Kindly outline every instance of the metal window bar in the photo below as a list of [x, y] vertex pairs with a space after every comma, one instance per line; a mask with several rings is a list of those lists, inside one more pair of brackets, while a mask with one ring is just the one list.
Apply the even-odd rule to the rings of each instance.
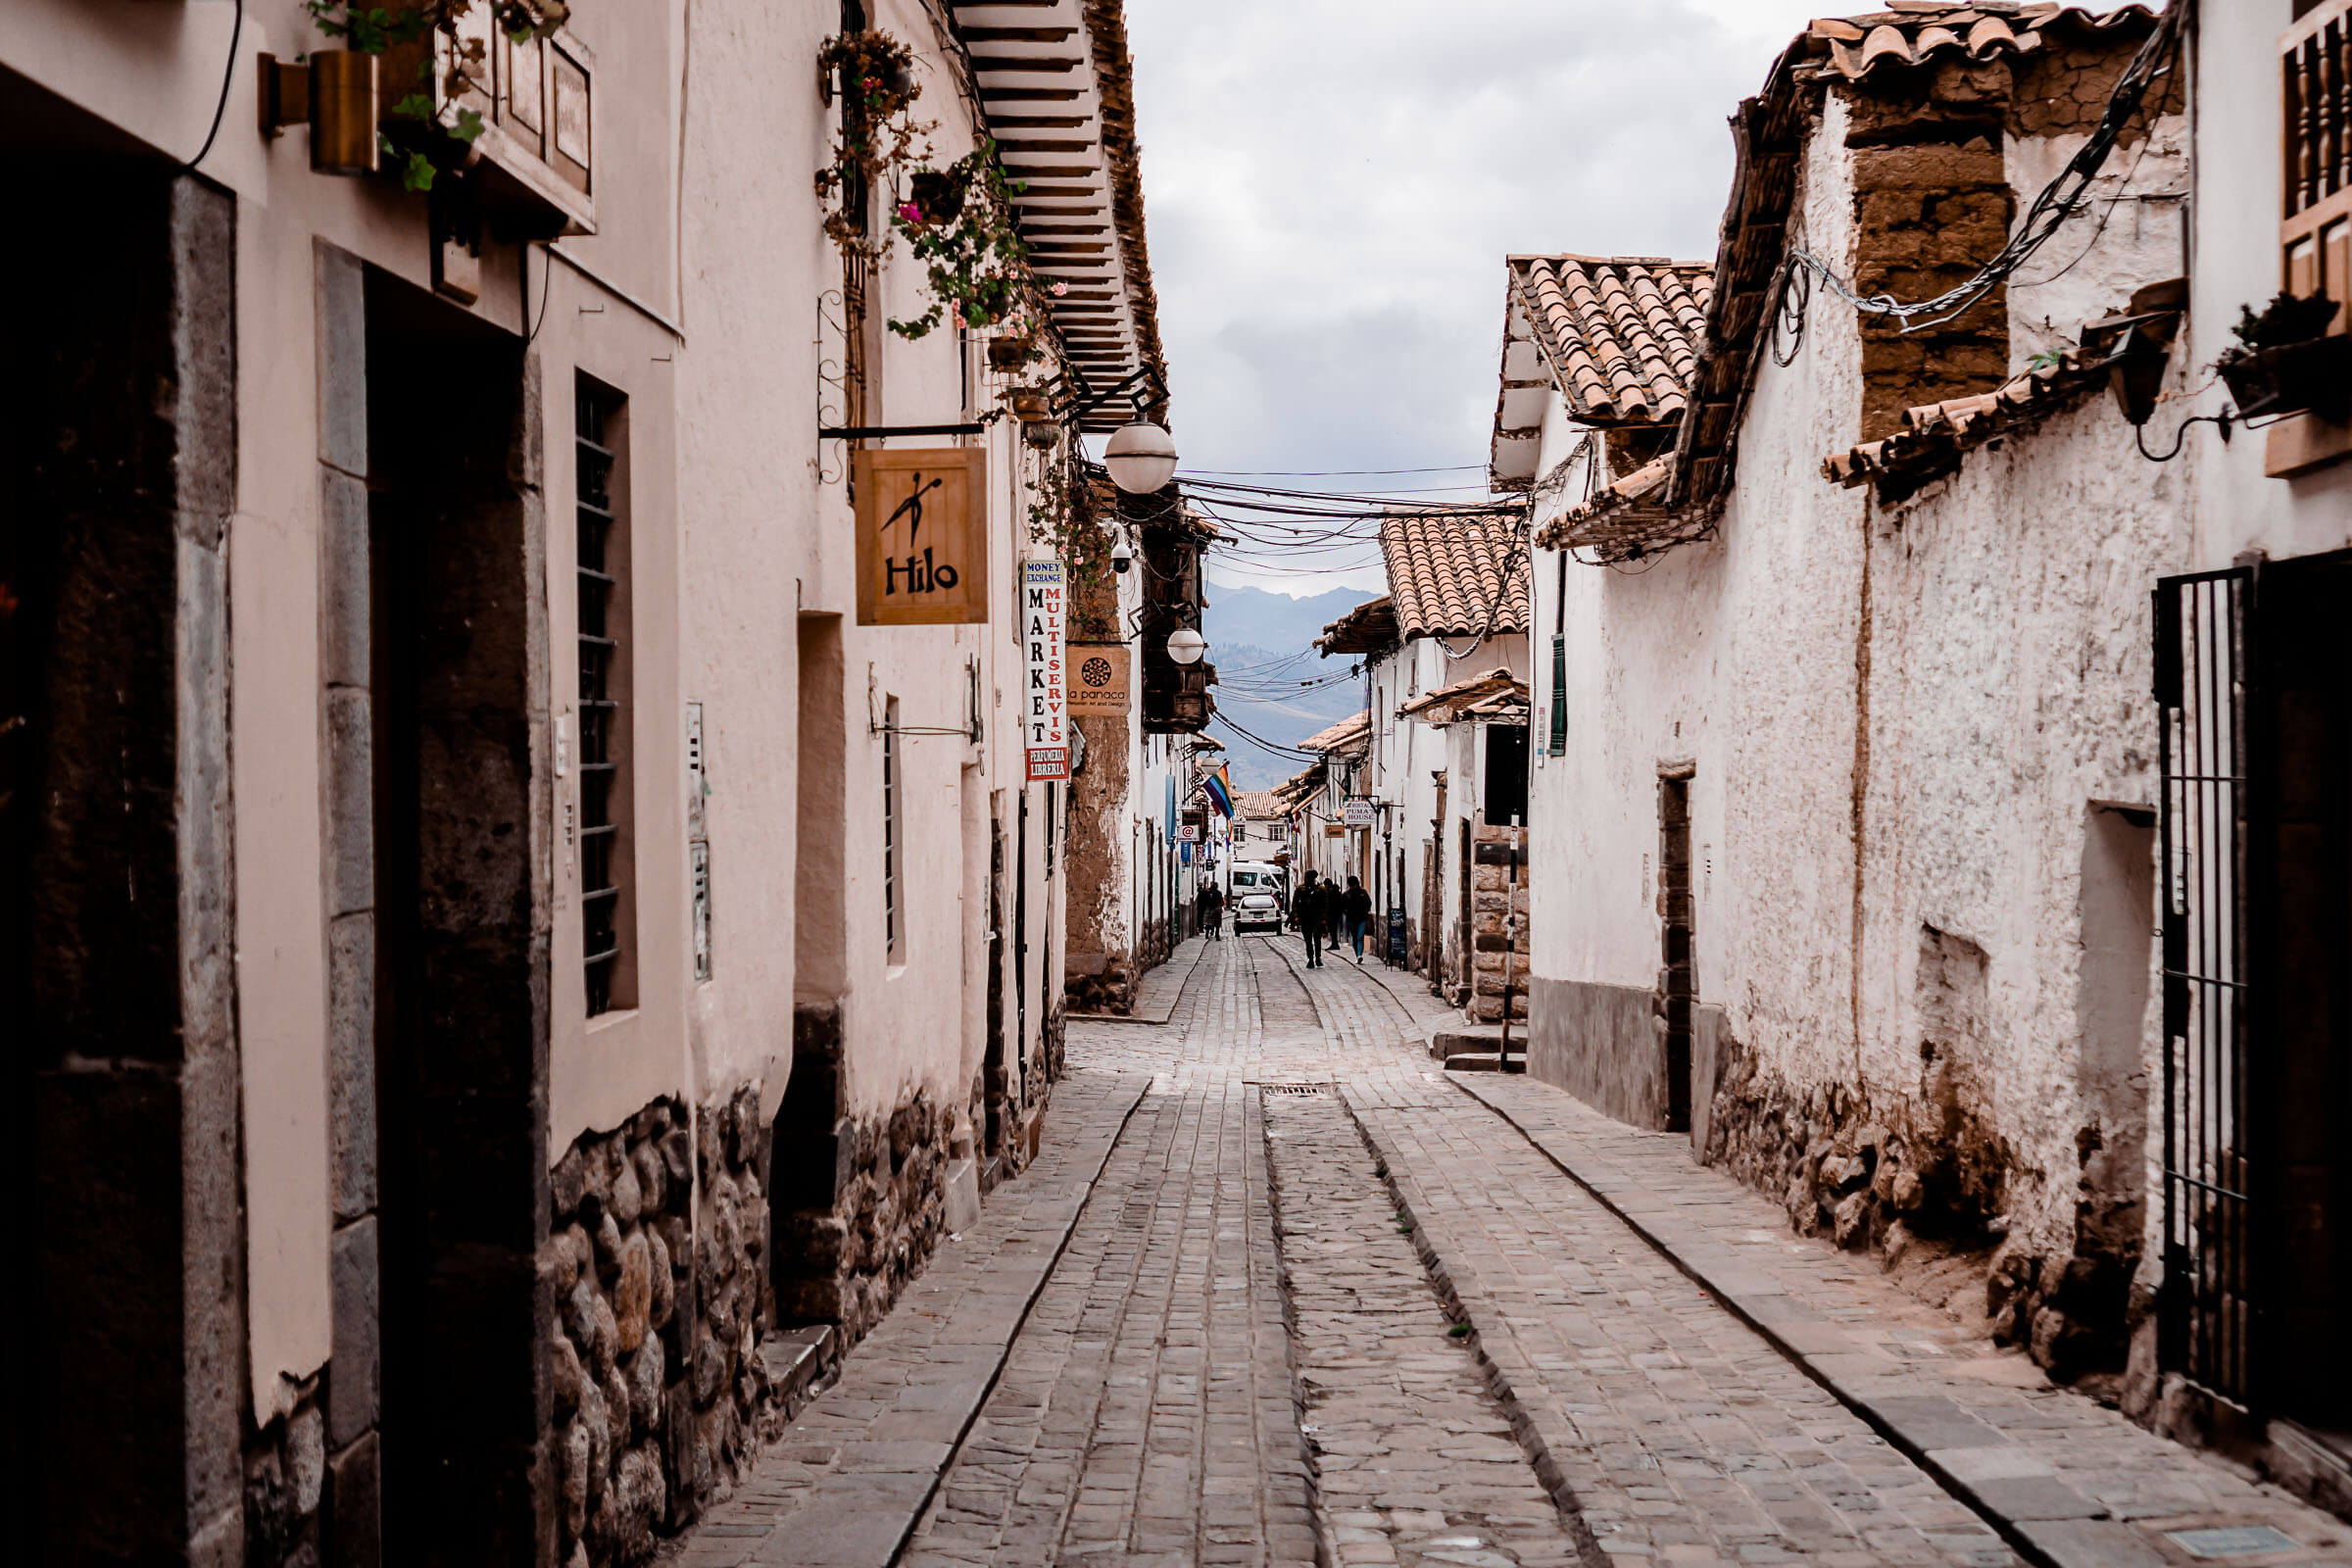
[[2165, 1280], [2160, 1329], [2163, 1363], [2215, 1393], [2251, 1407], [2258, 1392], [2254, 1349], [2261, 1283], [2254, 1243], [2249, 954], [2248, 626], [2252, 593], [2251, 574], [2236, 570], [2164, 580], [2156, 590], [2156, 676], [2160, 733], [2163, 884]]
[[1566, 686], [1566, 652], [1564, 635], [1556, 634], [1551, 639], [1551, 657], [1548, 753], [1555, 757], [1565, 755], [1568, 725], [1568, 708]]
[[578, 763], [583, 970], [587, 1014], [592, 1017], [612, 1010], [621, 949], [618, 914], [624, 866], [619, 851], [617, 806], [625, 780], [614, 743], [614, 722], [621, 703], [614, 676], [619, 645], [612, 610], [615, 591], [614, 514], [610, 483], [616, 457], [610, 443], [610, 426], [619, 399], [584, 382], [576, 393], [575, 443], [580, 759]]
[[885, 913], [885, 950], [888, 961], [896, 961], [902, 950], [900, 864], [899, 770], [900, 766], [899, 699], [892, 697], [886, 699], [882, 757], [883, 815], [883, 883]]

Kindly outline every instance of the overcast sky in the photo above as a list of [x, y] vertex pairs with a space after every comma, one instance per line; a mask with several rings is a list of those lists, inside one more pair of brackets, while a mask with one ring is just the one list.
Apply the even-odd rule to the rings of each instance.
[[[1151, 252], [1172, 382], [1174, 429], [1186, 470], [1331, 470], [1484, 465], [1496, 391], [1506, 253], [1656, 254], [1711, 262], [1732, 170], [1728, 118], [1808, 19], [1839, 9], [1816, 0], [1128, 0]], [[1467, 499], [1486, 493], [1477, 470], [1325, 482], [1350, 486], [1473, 485], [1435, 499]], [[1294, 591], [1318, 591], [1341, 578], [1258, 579]], [[1378, 588], [1378, 572], [1357, 570], [1346, 580]]]

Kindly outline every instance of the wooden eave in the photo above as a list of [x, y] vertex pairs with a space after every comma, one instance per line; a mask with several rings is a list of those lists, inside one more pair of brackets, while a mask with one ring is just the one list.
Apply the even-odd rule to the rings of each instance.
[[[1040, 283], [1065, 285], [1058, 299], [1048, 289], [1043, 300], [1084, 396], [1148, 371], [1164, 386], [1165, 369], [1148, 252], [1123, 0], [948, 0], [952, 26], [966, 58], [988, 134], [996, 139], [1007, 177], [1025, 186], [1014, 198], [1014, 217]], [[1082, 420], [1089, 431], [1110, 431], [1141, 416], [1166, 417], [1157, 388], [1146, 383], [1128, 400], [1103, 403]]]

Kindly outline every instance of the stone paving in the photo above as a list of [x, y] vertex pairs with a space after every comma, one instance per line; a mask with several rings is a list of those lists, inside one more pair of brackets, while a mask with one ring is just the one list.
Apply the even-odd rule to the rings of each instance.
[[2352, 1561], [2352, 1527], [2136, 1426], [2120, 1413], [2047, 1382], [2030, 1360], [1968, 1336], [1945, 1314], [1900, 1291], [1867, 1262], [1820, 1241], [1793, 1237], [1779, 1206], [1724, 1174], [1690, 1163], [1686, 1138], [1626, 1128], [1563, 1094], [1528, 1080], [1462, 1075], [1459, 1086], [1521, 1131], [1525, 1147], [1588, 1190], [1587, 1204], [1606, 1203], [1617, 1223], [1660, 1250], [1772, 1340], [1781, 1353], [1881, 1425], [1961, 1495], [2002, 1518], [2052, 1562], [2120, 1568], [2207, 1562], [2178, 1538], [2210, 1546], [2195, 1531], [2275, 1530], [2277, 1549], [2227, 1559], [2266, 1565]]
[[2041, 1378], [1823, 1242], [1793, 1238], [1770, 1202], [1690, 1160], [1687, 1141], [1631, 1131], [1526, 1078], [1443, 1073], [1425, 1055], [1427, 1030], [1455, 1016], [1409, 976], [1341, 959], [1307, 970], [1298, 938], [1189, 942], [1156, 981], [1147, 1020], [1073, 1019], [1038, 1163], [990, 1196], [979, 1227], [948, 1247], [738, 1489], [667, 1555], [700, 1568], [762, 1564], [1083, 1564], [1098, 1568], [1221, 1564], [1710, 1565], [2042, 1564], [2052, 1568], [2186, 1568], [2231, 1545], [2230, 1564], [2352, 1563], [2352, 1531]]
[[1582, 1556], [1573, 1519], [1565, 1520], [1514, 1436], [1512, 1414], [1493, 1394], [1464, 1323], [1456, 1323], [1433, 1290], [1375, 1161], [1342, 1104], [1327, 1091], [1268, 1092], [1266, 1125], [1277, 1195], [1277, 1233], [1294, 1308], [1298, 1370], [1319, 1487], [1319, 1514], [1333, 1557], [1340, 1563], [1569, 1564]]

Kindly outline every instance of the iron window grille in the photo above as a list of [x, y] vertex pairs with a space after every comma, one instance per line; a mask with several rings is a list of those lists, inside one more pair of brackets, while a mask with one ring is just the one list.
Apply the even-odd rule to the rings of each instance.
[[593, 1017], [618, 1006], [616, 977], [622, 972], [624, 941], [621, 909], [629, 866], [621, 833], [626, 778], [621, 742], [624, 699], [621, 632], [626, 604], [620, 592], [626, 545], [612, 481], [617, 460], [615, 437], [622, 397], [582, 379], [575, 397], [577, 633], [578, 656], [580, 871], [586, 1013]]
[[905, 932], [902, 913], [900, 788], [901, 784], [900, 700], [893, 695], [885, 700], [885, 728], [882, 740], [883, 886], [885, 924], [885, 948], [887, 961], [895, 964], [903, 960]]
[[2242, 569], [2164, 580], [2155, 592], [2156, 676], [2161, 769], [2164, 1063], [2164, 1291], [2160, 1320], [2162, 1362], [2215, 1393], [2252, 1406], [2258, 1394], [2254, 1349], [2260, 1308], [2254, 1226], [2253, 1101], [2249, 949], [2248, 628], [2252, 581]]

